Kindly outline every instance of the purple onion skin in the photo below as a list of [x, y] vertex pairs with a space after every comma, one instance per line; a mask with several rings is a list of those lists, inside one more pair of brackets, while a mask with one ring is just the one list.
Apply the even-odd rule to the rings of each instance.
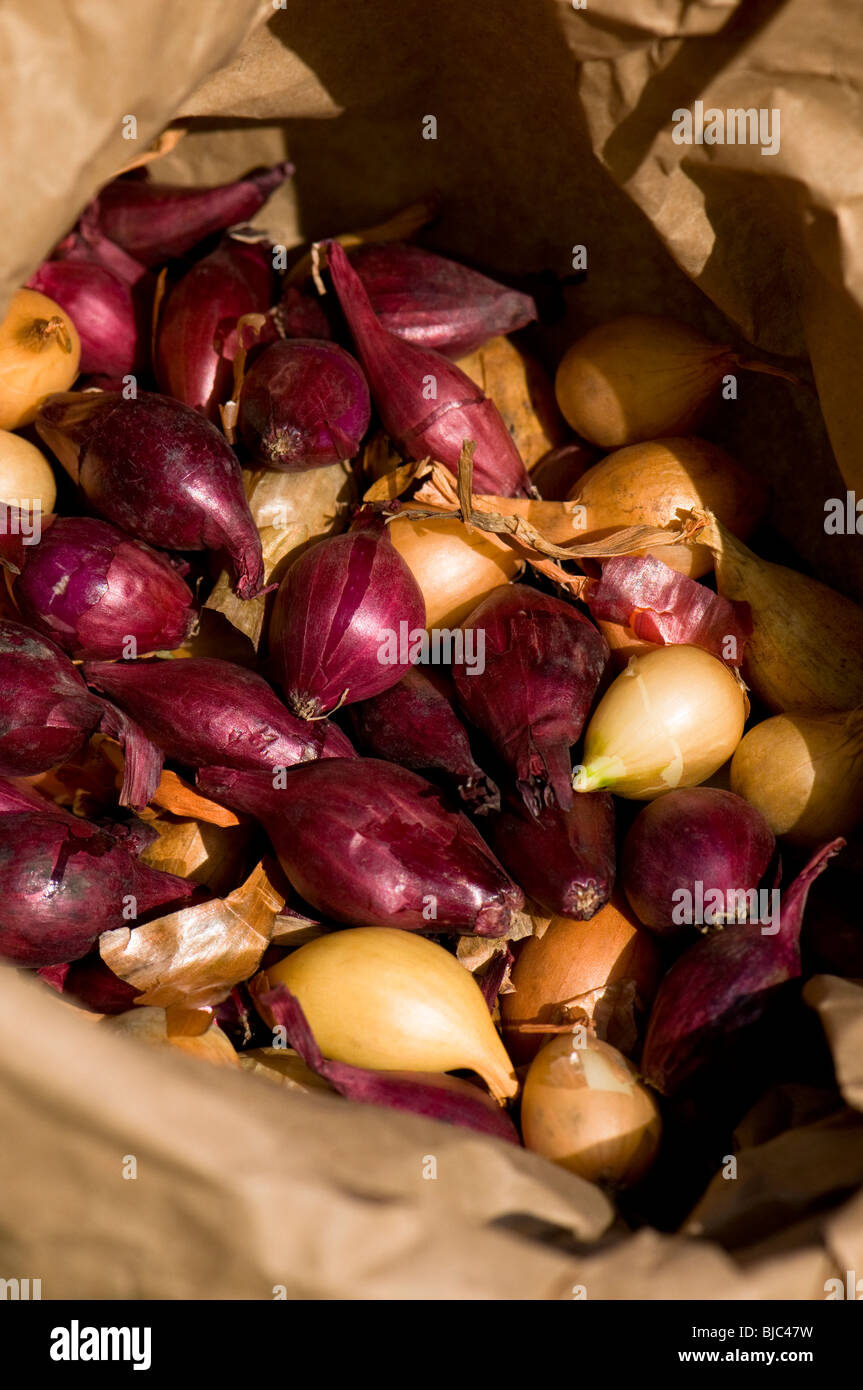
[[185, 187], [154, 182], [145, 177], [119, 178], [105, 186], [85, 213], [84, 220], [147, 266], [158, 265], [169, 259], [184, 255], [209, 235], [252, 218], [272, 194], [294, 170], [288, 161], [254, 171], [243, 179], [217, 186]]
[[[646, 805], [637, 816], [627, 836], [621, 858], [621, 881], [632, 909], [643, 925], [660, 935], [676, 935], [691, 929], [687, 924], [674, 921], [681, 911], [673, 895], [684, 890], [690, 903], [696, 902], [696, 882], [701, 882], [703, 895], [718, 890], [726, 904], [728, 891], [746, 892], [759, 886], [775, 853], [775, 837], [760, 812], [743, 798], [729, 791], [703, 787], [674, 790]], [[725, 919], [724, 912], [716, 921], [721, 926]]]
[[368, 295], [373, 310], [385, 330], [407, 341], [457, 359], [474, 351], [494, 336], [510, 334], [538, 317], [533, 297], [502, 285], [464, 265], [420, 247], [404, 243], [368, 243], [350, 251], [350, 261]]
[[51, 260], [86, 262], [101, 266], [131, 286], [139, 285], [143, 282], [153, 287], [155, 283], [154, 276], [146, 266], [104, 235], [93, 218], [85, 213], [78, 226], [59, 243], [52, 254]]
[[127, 844], [110, 833], [82, 820], [74, 826], [53, 815], [30, 812], [0, 818], [0, 957], [22, 966], [41, 967], [77, 960], [90, 952], [100, 933], [129, 923], [123, 914], [130, 896], [135, 898], [138, 918], [155, 907], [181, 905], [196, 889], [198, 885], [140, 864]]
[[473, 482], [475, 492], [511, 496], [531, 496], [532, 486], [519, 453], [495, 405], [462, 370], [439, 353], [409, 343], [387, 331], [376, 318], [362, 283], [339, 243], [327, 243], [328, 262], [334, 284], [384, 427], [407, 458], [419, 460], [432, 456], [456, 474], [462, 446], [468, 439], [475, 443]]
[[366, 700], [397, 683], [410, 665], [396, 640], [403, 622], [408, 633], [425, 628], [425, 604], [417, 582], [390, 540], [384, 524], [375, 518], [346, 534], [327, 538], [310, 547], [291, 565], [280, 586], [273, 609], [269, 632], [272, 663], [289, 706], [300, 718], [315, 719], [334, 710], [340, 704]]
[[248, 507], [240, 464], [219, 430], [190, 407], [161, 395], [143, 392], [128, 401], [119, 393], [69, 393], [49, 397], [36, 418], [36, 431], [78, 483], [92, 508], [106, 519], [156, 548], [183, 550], [209, 549], [226, 551], [232, 562], [239, 598], [254, 598], [263, 589], [264, 577], [260, 537]]
[[281, 337], [288, 339], [307, 338], [318, 340], [329, 340], [333, 337], [331, 325], [318, 299], [293, 285], [286, 285], [278, 304], [272, 311], [272, 315]]
[[455, 931], [490, 936], [506, 935], [513, 913], [525, 905], [522, 891], [514, 885], [465, 815], [448, 808], [436, 788], [412, 772], [383, 761], [361, 758], [352, 760], [331, 759], [297, 766], [283, 774], [284, 788], [275, 788], [269, 775], [210, 768], [199, 774], [198, 784], [204, 794], [257, 818], [264, 824], [290, 882], [303, 899], [331, 920], [355, 926], [385, 926], [415, 931]]
[[36, 811], [45, 814], [52, 814], [71, 823], [77, 823], [77, 819], [64, 809], [35, 790], [28, 782], [16, 779], [0, 778], [0, 817], [10, 814]]
[[272, 1026], [284, 1026], [286, 1038], [309, 1068], [328, 1081], [333, 1088], [348, 1099], [418, 1114], [470, 1129], [517, 1144], [519, 1140], [514, 1126], [503, 1108], [484, 1091], [467, 1081], [446, 1074], [375, 1071], [325, 1059], [315, 1040], [298, 999], [284, 985], [256, 994], [256, 1002]]
[[137, 312], [131, 287], [114, 273], [93, 262], [68, 259], [45, 262], [27, 282], [28, 287], [50, 297], [72, 318], [81, 342], [80, 372], [118, 376], [145, 369], [147, 361], [147, 340]]
[[514, 800], [489, 822], [488, 831], [490, 842], [502, 864], [529, 897], [549, 914], [577, 920], [588, 920], [610, 900], [615, 877], [614, 809], [611, 794], [601, 791], [577, 796], [569, 812], [543, 805], [537, 818], [530, 814], [522, 803]]
[[52, 643], [34, 631], [13, 622], [0, 621], [0, 777], [36, 775], [72, 758], [98, 727], [102, 716], [102, 703], [89, 692], [71, 660]]
[[400, 681], [371, 699], [351, 706], [349, 712], [358, 743], [369, 754], [421, 773], [439, 771], [455, 788], [467, 808], [478, 814], [500, 810], [500, 793], [495, 785], [474, 761], [467, 733], [446, 695], [426, 673], [416, 666], [408, 669]]
[[783, 893], [778, 932], [764, 935], [761, 923], [738, 924], [708, 934], [680, 956], [661, 983], [651, 1014], [640, 1066], [645, 1079], [663, 1094], [672, 1095], [687, 1085], [702, 1068], [720, 1061], [724, 1053], [761, 1019], [784, 985], [801, 975], [800, 932], [809, 888], [846, 841], [838, 839], [821, 848]]
[[355, 457], [370, 421], [369, 388], [358, 362], [333, 342], [296, 339], [271, 344], [256, 358], [243, 383], [239, 403], [239, 435], [252, 458], [258, 465], [283, 471], [295, 471], [326, 466]]
[[306, 722], [291, 715], [262, 676], [218, 658], [191, 658], [178, 660], [126, 662], [86, 662], [82, 668], [86, 680], [134, 719], [167, 756], [193, 768], [215, 765], [239, 769], [273, 769], [323, 757], [350, 758], [356, 756], [348, 738], [329, 721]]
[[98, 953], [93, 952], [82, 959], [58, 966], [44, 967], [36, 973], [61, 994], [72, 998], [92, 1012], [108, 1015], [116, 1015], [131, 1009], [141, 992], [119, 978], [106, 965]]
[[505, 585], [492, 592], [467, 618], [462, 629], [484, 633], [485, 663], [483, 671], [454, 661], [453, 672], [459, 703], [471, 721], [488, 737], [514, 774], [525, 805], [536, 816], [543, 805], [572, 808], [570, 747], [580, 737], [610, 653], [606, 641], [590, 621], [569, 604], [523, 585]]
[[145, 544], [134, 540], [109, 524], [89, 517], [58, 517], [44, 530], [39, 545], [22, 548], [22, 567], [12, 586], [15, 602], [27, 622], [61, 646], [73, 658], [117, 658], [127, 654], [132, 636], [140, 653], [178, 648], [189, 634], [196, 617], [191, 591], [168, 560]]
[[243, 314], [264, 313], [270, 308], [273, 274], [270, 246], [244, 242], [227, 236], [213, 252], [196, 263], [170, 291], [161, 309], [156, 340], [155, 372], [159, 389], [218, 423], [218, 407], [231, 397], [233, 385], [233, 359], [236, 346], [236, 322]]
[[543, 499], [549, 501], [567, 501], [574, 485], [585, 471], [601, 459], [600, 451], [579, 440], [554, 447], [545, 453], [531, 468], [531, 481]]

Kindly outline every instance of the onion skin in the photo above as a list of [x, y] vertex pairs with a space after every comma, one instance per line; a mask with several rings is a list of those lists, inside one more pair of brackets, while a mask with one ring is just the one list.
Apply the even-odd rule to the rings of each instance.
[[[614, 451], [583, 474], [567, 499], [578, 500], [585, 509], [585, 525], [578, 535], [579, 542], [599, 540], [618, 528], [641, 524], [662, 527], [680, 522], [679, 512], [699, 507], [710, 508], [735, 535], [748, 536], [765, 510], [767, 494], [762, 480], [747, 473], [737, 461], [715, 445], [694, 437], [668, 437]], [[714, 557], [706, 545], [691, 542], [659, 548], [655, 553], [662, 562], [695, 580], [713, 569]]]
[[397, 684], [371, 699], [351, 706], [350, 717], [358, 742], [366, 753], [421, 773], [439, 771], [453, 784], [461, 799], [475, 815], [500, 810], [500, 792], [473, 759], [467, 733], [440, 685], [418, 667], [411, 667]]
[[640, 1067], [647, 1081], [663, 1094], [672, 1095], [687, 1085], [703, 1067], [721, 1061], [726, 1050], [763, 1016], [783, 986], [801, 974], [799, 938], [809, 887], [845, 843], [839, 838], [820, 849], [782, 895], [780, 921], [775, 934], [764, 934], [759, 923], [740, 924], [706, 935], [679, 958], [663, 980], [653, 1006]]
[[196, 411], [163, 395], [140, 392], [136, 399], [124, 399], [118, 392], [68, 393], [55, 396], [42, 407], [36, 422], [37, 431], [80, 487], [93, 509], [106, 519], [156, 548], [187, 550], [226, 550], [231, 560], [239, 598], [254, 598], [264, 586], [261, 542], [247, 503], [239, 461], [219, 431]]
[[359, 276], [377, 318], [387, 331], [422, 348], [430, 348], [452, 359], [471, 353], [494, 336], [512, 333], [537, 317], [536, 305], [530, 296], [506, 287], [468, 267], [416, 245], [393, 242], [361, 244], [350, 252], [350, 263]]
[[662, 1122], [654, 1099], [640, 1083], [634, 1067], [614, 1048], [596, 1038], [587, 1038], [582, 1047], [574, 1044], [572, 1037], [565, 1035], [545, 1044], [531, 1065], [522, 1096], [521, 1121], [525, 1146], [587, 1180], [621, 1188], [635, 1185], [644, 1177], [658, 1154]]
[[97, 952], [78, 960], [58, 966], [45, 967], [36, 973], [61, 994], [73, 998], [90, 1011], [105, 1015], [119, 1014], [131, 1009], [140, 992], [114, 974], [104, 963]]
[[731, 788], [760, 811], [773, 831], [787, 843], [808, 848], [851, 833], [863, 818], [863, 709], [846, 713], [810, 714], [788, 713], [765, 720], [746, 733], [733, 757], [730, 772]]
[[291, 284], [286, 284], [279, 302], [270, 313], [279, 333], [285, 339], [304, 338], [323, 340], [331, 340], [333, 335], [330, 323], [319, 299]]
[[775, 713], [800, 709], [812, 711], [846, 711], [863, 702], [863, 608], [817, 580], [780, 565], [762, 560], [733, 536], [716, 515], [696, 512], [692, 515], [705, 525], [700, 534], [714, 555], [718, 591], [729, 599], [743, 599], [749, 606], [753, 626], [743, 662], [744, 678], [768, 709]]
[[496, 336], [466, 356], [460, 356], [457, 364], [495, 405], [519, 453], [531, 475], [531, 483], [535, 486], [532, 471], [534, 465], [552, 447], [568, 437], [568, 431], [557, 407], [552, 384], [539, 360], [517, 346], [509, 337]]
[[80, 959], [90, 951], [101, 932], [128, 924], [123, 914], [129, 896], [136, 898], [137, 918], [155, 908], [184, 902], [198, 886], [140, 864], [126, 842], [83, 820], [73, 825], [50, 814], [31, 813], [5, 815], [0, 823], [0, 957], [22, 966], [39, 967]]
[[621, 1050], [631, 1054], [638, 1042], [638, 1024], [653, 1001], [661, 976], [658, 946], [618, 895], [588, 922], [555, 916], [542, 936], [531, 936], [520, 946], [511, 976], [512, 992], [501, 995], [500, 1002], [503, 1033], [507, 1049], [517, 1066], [531, 1061], [548, 1037], [547, 1032], [529, 1030], [540, 1025], [551, 1027], [583, 1018], [599, 1028], [603, 1004], [602, 992], [608, 988], [613, 1005], [600, 1035]]
[[32, 289], [21, 289], [13, 296], [0, 327], [0, 429], [15, 430], [33, 421], [43, 401], [54, 392], [68, 390], [78, 374], [81, 352], [81, 345], [75, 325], [55, 301]]
[[67, 259], [45, 262], [27, 283], [29, 287], [53, 299], [71, 319], [77, 330], [81, 343], [80, 372], [122, 377], [126, 374], [146, 369], [148, 355], [147, 324], [137, 310], [132, 290], [129, 284], [111, 271], [93, 261]]
[[257, 465], [288, 471], [324, 467], [354, 457], [368, 428], [371, 410], [367, 383], [359, 364], [335, 343], [302, 339], [272, 343], [256, 358], [243, 383], [239, 404], [239, 433], [246, 448]]
[[392, 634], [398, 639], [403, 623], [408, 634], [425, 628], [426, 615], [422, 594], [409, 569], [390, 541], [382, 521], [372, 516], [345, 535], [328, 538], [310, 547], [291, 565], [279, 588], [270, 623], [270, 646], [273, 665], [289, 706], [300, 718], [317, 718], [344, 703], [368, 699], [398, 682], [410, 663], [399, 642], [392, 661], [381, 655]]
[[568, 811], [546, 806], [541, 807], [536, 817], [521, 803], [514, 800], [489, 822], [488, 836], [498, 858], [529, 898], [551, 915], [585, 920], [594, 916], [609, 901], [615, 878], [614, 812], [611, 795], [602, 791], [576, 798]]
[[147, 302], [151, 306], [155, 281], [153, 275], [143, 263], [105, 236], [93, 219], [85, 213], [81, 221], [57, 246], [52, 254], [52, 260], [86, 262], [100, 266], [131, 286], [145, 286], [148, 290]]
[[159, 390], [193, 408], [218, 424], [218, 407], [233, 395], [233, 359], [236, 348], [236, 322], [242, 315], [267, 312], [270, 305], [273, 275], [271, 248], [264, 244], [243, 242], [227, 235], [212, 253], [197, 262], [170, 291], [161, 307], [156, 337], [155, 370]]
[[523, 585], [511, 585], [495, 591], [472, 612], [462, 628], [484, 634], [485, 652], [482, 672], [455, 660], [452, 672], [460, 705], [474, 724], [481, 729], [516, 776], [519, 791], [528, 809], [536, 815], [542, 805], [558, 805], [565, 810], [572, 806], [570, 747], [579, 738], [608, 659], [608, 646], [595, 627], [570, 604]]
[[[673, 894], [684, 890], [693, 904], [696, 899], [696, 880], [701, 882], [705, 901], [709, 893], [720, 892], [726, 905], [728, 892], [744, 893], [757, 888], [766, 873], [775, 852], [775, 838], [765, 819], [756, 808], [734, 793], [704, 786], [672, 791], [647, 805], [637, 816], [627, 836], [621, 860], [621, 880], [630, 904], [641, 922], [660, 936], [679, 934], [696, 924], [675, 923], [676, 907]], [[721, 925], [727, 920], [724, 912], [717, 914], [715, 925]]]
[[550, 449], [540, 457], [530, 470], [531, 481], [543, 499], [549, 501], [565, 501], [571, 496], [579, 479], [598, 461], [597, 449], [579, 440], [566, 443]]
[[25, 621], [63, 648], [73, 658], [116, 658], [126, 654], [131, 636], [142, 654], [156, 650], [173, 650], [184, 642], [196, 620], [192, 594], [185, 582], [165, 557], [106, 523], [87, 517], [56, 517], [44, 531], [38, 546], [20, 546], [20, 572], [11, 585], [15, 601]]
[[385, 330], [376, 317], [366, 293], [343, 248], [336, 242], [327, 243], [328, 262], [334, 285], [385, 430], [408, 458], [420, 460], [432, 456], [456, 474], [463, 443], [470, 439], [476, 444], [473, 479], [475, 491], [505, 496], [530, 495], [531, 486], [524, 465], [497, 409], [463, 371], [438, 353], [406, 342]]
[[217, 186], [188, 187], [152, 182], [146, 177], [121, 177], [106, 185], [84, 214], [84, 220], [147, 266], [158, 265], [168, 259], [184, 255], [205, 237], [226, 227], [250, 220], [294, 169], [288, 161], [251, 173], [243, 179]]
[[513, 913], [524, 908], [524, 899], [465, 815], [450, 810], [437, 790], [417, 774], [383, 761], [361, 758], [310, 762], [287, 770], [283, 787], [275, 788], [271, 775], [209, 768], [198, 774], [199, 790], [235, 810], [247, 812], [263, 822], [290, 882], [303, 899], [329, 919], [355, 926], [383, 926], [415, 931], [452, 931], [499, 937], [508, 933]]
[[696, 646], [666, 646], [634, 658], [604, 694], [586, 729], [583, 764], [576, 771], [572, 785], [581, 793], [605, 787], [621, 797], [647, 801], [677, 788], [696, 785], [713, 775], [733, 753], [741, 738], [749, 707], [742, 684], [721, 661]]
[[445, 1074], [378, 1071], [325, 1060], [315, 1040], [299, 1002], [283, 984], [274, 989], [257, 995], [256, 1003], [273, 1025], [283, 1027], [289, 1042], [313, 1071], [326, 1079], [335, 1090], [352, 1100], [420, 1114], [518, 1144], [518, 1135], [506, 1112], [484, 1092], [468, 1082]]
[[294, 718], [262, 677], [233, 663], [214, 658], [190, 658], [177, 660], [126, 662], [86, 662], [82, 669], [87, 683], [105, 694], [144, 728], [150, 738], [171, 758], [191, 768], [213, 765], [249, 770], [285, 767], [319, 757], [355, 757], [350, 742], [340, 729], [326, 721], [311, 723]]
[[41, 450], [21, 436], [11, 432], [0, 430], [0, 503], [11, 503], [16, 506], [25, 501], [32, 505], [27, 510], [34, 510], [43, 518], [53, 511], [56, 500], [56, 482], [50, 465]]
[[410, 569], [420, 588], [425, 602], [427, 628], [456, 627], [464, 621], [478, 604], [495, 590], [507, 584], [522, 569], [522, 563], [515, 551], [476, 529], [470, 530], [458, 519], [415, 520], [397, 517], [389, 524], [388, 533], [393, 544]]
[[331, 933], [305, 945], [267, 969], [252, 987], [258, 999], [265, 989], [283, 985], [297, 998], [320, 1050], [327, 1057], [353, 1066], [391, 1072], [476, 1070], [499, 1101], [515, 1096], [519, 1085], [476, 981], [453, 956], [436, 944], [402, 932], [371, 928]]

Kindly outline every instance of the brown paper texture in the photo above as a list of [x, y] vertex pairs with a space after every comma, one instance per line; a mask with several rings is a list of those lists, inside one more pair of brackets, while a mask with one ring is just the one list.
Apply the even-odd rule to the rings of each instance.
[[[863, 598], [863, 567], [856, 538], [823, 535], [823, 501], [862, 488], [863, 235], [861, 231], [863, 16], [855, 0], [792, 0], [766, 7], [671, 0], [593, 0], [580, 12], [565, 0], [468, 6], [405, 0], [288, 0], [284, 10], [253, 0], [218, 8], [196, 1], [140, 0], [132, 9], [102, 0], [10, 0], [0, 13], [5, 110], [2, 186], [6, 251], [0, 298], [23, 282], [105, 180], [176, 121], [189, 132], [158, 165], [159, 178], [217, 182], [288, 154], [297, 173], [256, 219], [288, 246], [372, 223], [435, 191], [441, 207], [426, 243], [500, 272], [571, 275], [573, 246], [587, 247], [588, 276], [565, 287], [567, 316], [549, 332], [549, 365], [574, 334], [611, 313], [640, 310], [679, 316], [719, 340], [811, 364], [821, 400], [762, 377], [742, 382], [737, 409], [723, 417], [727, 446], [771, 481], [776, 529], [827, 582]], [[600, 1191], [527, 1153], [453, 1128], [298, 1090], [121, 1038], [6, 969], [0, 972], [1, 1275], [43, 1278], [43, 1296], [137, 1298], [295, 1298], [574, 1298], [583, 1287], [588, 1298], [823, 1298], [827, 1278], [863, 1266], [863, 1074], [863, 986], [823, 975], [807, 986], [837, 1064], [835, 1109], [815, 1116], [799, 1096], [786, 1131], [767, 1135], [763, 1112], [739, 1132], [742, 1184], [711, 1185], [680, 1234], [625, 1233]], [[674, 144], [672, 114], [698, 99], [707, 106], [781, 109], [781, 151], [772, 157], [750, 146]], [[806, 1211], [817, 1195], [833, 1197], [819, 1216]], [[426, 117], [436, 117], [437, 139], [421, 138]], [[136, 118], [137, 140], [123, 139], [125, 117]], [[422, 1177], [430, 1155], [438, 1177]]]

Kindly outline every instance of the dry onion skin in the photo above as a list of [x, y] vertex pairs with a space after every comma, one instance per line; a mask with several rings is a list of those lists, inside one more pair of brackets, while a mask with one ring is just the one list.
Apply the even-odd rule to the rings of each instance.
[[495, 589], [510, 582], [522, 567], [522, 562], [512, 549], [492, 537], [453, 518], [422, 520], [397, 518], [389, 525], [389, 534], [394, 546], [410, 569], [422, 592], [426, 607], [426, 624], [428, 628], [457, 626]]
[[786, 567], [760, 559], [724, 527], [720, 519], [708, 512], [700, 515], [704, 525], [699, 535], [714, 552], [717, 589], [726, 598], [748, 602], [753, 626], [743, 658], [743, 675], [750, 686], [772, 713], [793, 710], [848, 711], [863, 702], [863, 608], [821, 582]]
[[522, 1132], [525, 1146], [587, 1180], [617, 1188], [633, 1186], [644, 1177], [658, 1154], [661, 1137], [661, 1118], [654, 1098], [639, 1081], [635, 1068], [617, 1049], [579, 1029], [548, 1042], [533, 1060], [525, 1082], [521, 1108]]
[[239, 1066], [239, 1059], [231, 1043], [215, 1021], [211, 1022], [201, 1033], [171, 1032], [168, 1015], [164, 1009], [150, 1006], [137, 1006], [125, 1013], [106, 1016], [99, 1020], [99, 1025], [152, 1045], [172, 1046], [192, 1056], [217, 1065]]
[[744, 360], [729, 347], [714, 343], [687, 325], [668, 318], [637, 314], [618, 317], [592, 328], [570, 347], [558, 367], [555, 386], [558, 403], [566, 420], [580, 436], [608, 449], [672, 434], [684, 434], [695, 428], [712, 404], [724, 376], [740, 369], [761, 371], [796, 382], [791, 374], [766, 364]]
[[72, 321], [54, 301], [34, 290], [22, 289], [14, 295], [0, 327], [0, 429], [13, 430], [33, 421], [42, 402], [49, 394], [68, 390], [78, 375], [81, 351], [79, 337]]
[[56, 500], [56, 481], [52, 468], [41, 450], [24, 438], [6, 430], [0, 430], [0, 502], [36, 512], [43, 516], [53, 511]]
[[[576, 500], [585, 508], [584, 527], [577, 537], [580, 542], [598, 540], [616, 529], [639, 524], [664, 527], [680, 522], [680, 513], [696, 508], [711, 509], [734, 534], [745, 536], [753, 529], [764, 509], [766, 498], [764, 486], [727, 453], [711, 443], [694, 437], [668, 437], [614, 451], [585, 472], [569, 494], [569, 500]], [[668, 566], [694, 579], [713, 569], [713, 555], [706, 545], [690, 542], [637, 553], [654, 554]]]
[[389, 928], [364, 927], [337, 931], [310, 942], [263, 971], [255, 981], [256, 995], [283, 984], [297, 997], [324, 1057], [364, 1068], [388, 1071], [437, 1072], [466, 1069], [477, 1071], [498, 1101], [515, 1095], [518, 1085], [508, 1056], [491, 1019], [488, 1007], [473, 976], [441, 946], [408, 932]]
[[863, 708], [846, 713], [810, 714], [787, 713], [769, 718], [747, 732], [733, 756], [730, 771], [730, 788], [762, 812], [774, 834], [797, 846], [814, 847], [838, 837], [845, 837], [863, 820]]
[[638, 1040], [638, 1017], [653, 999], [661, 975], [657, 943], [624, 905], [611, 901], [587, 922], [555, 916], [541, 936], [531, 936], [521, 945], [509, 980], [513, 991], [501, 995], [500, 1002], [503, 1036], [507, 1050], [517, 1066], [531, 1061], [548, 1037], [547, 1031], [566, 1023], [591, 1022], [600, 1037], [627, 1053], [633, 1050]]
[[508, 337], [496, 336], [468, 355], [458, 359], [457, 364], [496, 405], [526, 466], [529, 470], [552, 448], [564, 442], [567, 432], [556, 403], [553, 386], [540, 362], [518, 349]]
[[576, 791], [592, 791], [603, 787], [626, 799], [649, 800], [673, 789], [697, 785], [713, 775], [734, 752], [741, 739], [749, 705], [742, 682], [722, 661], [698, 647], [671, 645], [631, 659], [626, 669], [614, 680], [592, 716], [586, 732], [583, 764], [574, 771], [573, 785]]

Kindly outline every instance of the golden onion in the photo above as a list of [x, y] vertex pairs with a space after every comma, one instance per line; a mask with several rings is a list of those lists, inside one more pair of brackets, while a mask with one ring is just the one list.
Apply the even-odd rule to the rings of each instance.
[[392, 542], [411, 570], [422, 592], [426, 607], [426, 627], [456, 627], [495, 589], [510, 582], [523, 565], [512, 548], [477, 530], [471, 530], [457, 519], [449, 518], [428, 521], [397, 518], [390, 524], [389, 531]]
[[0, 502], [21, 507], [30, 511], [35, 511], [43, 516], [53, 511], [56, 500], [56, 480], [50, 464], [39, 448], [20, 436], [5, 430], [0, 430]]
[[51, 393], [68, 390], [78, 375], [80, 359], [80, 342], [73, 322], [54, 301], [34, 290], [22, 289], [14, 295], [0, 327], [0, 429], [13, 430], [33, 421], [43, 400]]

